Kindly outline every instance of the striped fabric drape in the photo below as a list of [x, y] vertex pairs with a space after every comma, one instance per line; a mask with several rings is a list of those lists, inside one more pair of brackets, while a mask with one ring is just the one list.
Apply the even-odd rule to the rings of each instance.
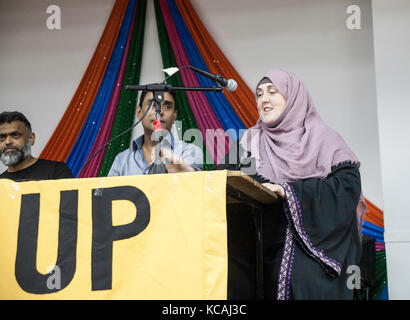
[[[138, 92], [131, 90], [125, 90], [125, 85], [139, 84], [141, 70], [144, 36], [146, 13], [146, 0], [138, 0], [135, 24], [131, 40], [122, 89], [118, 104], [117, 110], [109, 138], [106, 138], [105, 143], [122, 133], [132, 126], [134, 119]], [[96, 164], [90, 163], [87, 167], [91, 166], [98, 170], [98, 176], [107, 176], [116, 155], [129, 147], [132, 135], [131, 131], [111, 142], [105, 150], [105, 155], [101, 152], [104, 157], [101, 164], [97, 163]], [[95, 170], [92, 175], [85, 176], [94, 176]]]
[[76, 91], [69, 105], [51, 137], [40, 155], [41, 158], [59, 161], [66, 161], [69, 154], [74, 145], [97, 95], [115, 45], [128, 4], [127, 0], [117, 0], [113, 8], [103, 33], [92, 58]]
[[86, 160], [89, 153], [95, 141], [97, 134], [110, 101], [110, 99], [114, 99], [113, 103], [118, 104], [118, 95], [113, 87], [118, 87], [122, 80], [123, 70], [120, 73], [120, 67], [124, 68], [126, 64], [121, 64], [123, 59], [131, 24], [135, 11], [136, 0], [130, 0], [112, 55], [95, 100], [79, 135], [66, 161], [74, 176], [78, 176], [80, 168]]
[[[193, 114], [187, 97], [185, 92], [179, 90], [175, 92], [178, 103], [177, 110], [178, 110], [177, 117], [177, 124], [176, 128], [179, 139], [190, 142], [190, 137], [185, 135], [190, 133], [186, 130], [193, 129], [199, 129]], [[157, 1], [155, 1], [155, 11], [161, 54], [164, 68], [175, 67], [177, 64], [173, 50], [168, 36], [166, 27]], [[180, 74], [176, 73], [166, 81], [169, 84], [178, 87], [183, 87], [183, 83]], [[204, 169], [207, 170], [214, 166], [214, 162], [206, 147], [203, 148], [204, 154], [204, 159], [209, 160], [204, 165]]]
[[175, 1], [181, 15], [196, 45], [210, 72], [223, 75], [227, 78], [231, 78], [236, 80], [238, 84], [238, 89], [233, 92], [225, 92], [225, 96], [246, 127], [249, 128], [255, 124], [259, 116], [255, 106], [255, 99], [253, 91], [247, 85], [238, 72], [234, 68], [210, 35], [192, 6], [190, 2], [186, 0]]

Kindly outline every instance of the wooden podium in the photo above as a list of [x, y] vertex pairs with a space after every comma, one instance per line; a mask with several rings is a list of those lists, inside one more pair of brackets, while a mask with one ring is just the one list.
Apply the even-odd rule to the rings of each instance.
[[268, 204], [277, 203], [280, 201], [277, 195], [272, 191], [251, 178], [240, 171], [228, 171], [227, 182], [227, 204], [240, 203], [252, 203], [259, 207]]
[[[241, 250], [240, 246], [244, 246], [244, 243], [236, 245], [242, 237], [246, 238], [247, 230], [254, 227], [255, 232], [248, 236], [248, 240], [254, 239], [255, 247], [249, 249], [254, 250], [255, 258], [254, 262], [256, 271], [255, 280], [256, 285], [255, 294], [255, 299], [264, 299], [264, 251], [262, 225], [264, 215], [274, 214], [267, 208], [280, 205], [281, 201], [276, 194], [253, 179], [239, 171], [228, 171], [226, 193], [227, 205], [228, 239], [228, 253], [231, 257], [228, 269], [230, 272], [233, 268], [232, 265], [235, 258], [231, 256]], [[238, 225], [235, 221], [243, 218], [244, 211], [249, 214], [250, 218], [246, 226], [246, 222]], [[241, 299], [244, 297], [235, 295], [233, 299]], [[233, 247], [238, 248], [237, 250], [230, 249]], [[235, 279], [234, 281], [240, 281], [240, 279]], [[229, 234], [234, 234], [230, 237], [229, 238]]]

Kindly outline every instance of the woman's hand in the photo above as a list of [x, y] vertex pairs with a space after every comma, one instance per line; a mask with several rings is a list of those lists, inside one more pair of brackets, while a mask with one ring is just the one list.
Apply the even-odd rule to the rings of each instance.
[[263, 183], [262, 185], [267, 188], [269, 189], [279, 196], [279, 197], [284, 198], [285, 196], [285, 192], [282, 186], [278, 184], [267, 183]]

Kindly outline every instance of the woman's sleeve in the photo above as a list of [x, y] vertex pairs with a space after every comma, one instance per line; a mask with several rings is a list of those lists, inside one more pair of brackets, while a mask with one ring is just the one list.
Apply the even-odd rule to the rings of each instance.
[[359, 170], [354, 163], [346, 162], [333, 167], [331, 173], [324, 179], [313, 178], [295, 182], [281, 184], [285, 191], [285, 200], [284, 209], [293, 234], [305, 253], [319, 263], [329, 276], [338, 277], [342, 271], [347, 256], [352, 253], [350, 248], [356, 248], [360, 253], [359, 244], [360, 244], [356, 221], [356, 210], [361, 192], [361, 183]]

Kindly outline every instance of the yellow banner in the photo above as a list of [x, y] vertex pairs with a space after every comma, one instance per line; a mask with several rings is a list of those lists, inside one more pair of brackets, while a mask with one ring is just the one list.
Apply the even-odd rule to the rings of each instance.
[[18, 183], [0, 178], [0, 299], [207, 299], [226, 299], [227, 293], [226, 171], [99, 178], [54, 180]]

